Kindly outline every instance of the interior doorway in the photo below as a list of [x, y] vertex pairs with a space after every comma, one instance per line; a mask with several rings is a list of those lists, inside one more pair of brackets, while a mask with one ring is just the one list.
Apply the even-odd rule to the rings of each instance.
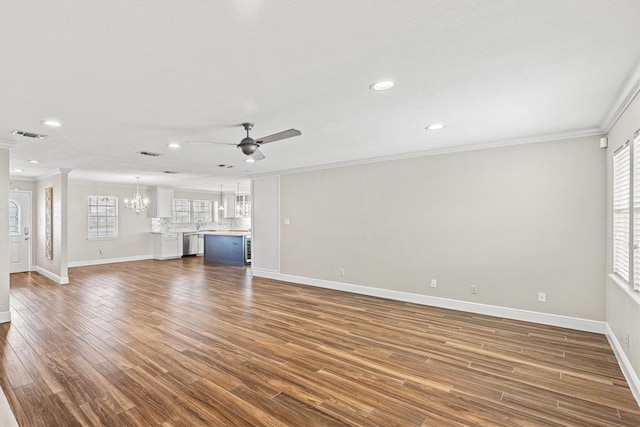
[[32, 195], [31, 191], [17, 190], [11, 190], [9, 193], [9, 235], [10, 273], [31, 271], [32, 267]]

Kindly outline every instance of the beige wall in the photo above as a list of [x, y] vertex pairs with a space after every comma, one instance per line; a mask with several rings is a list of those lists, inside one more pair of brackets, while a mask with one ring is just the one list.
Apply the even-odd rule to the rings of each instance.
[[[607, 321], [617, 340], [637, 375], [640, 374], [640, 294], [629, 291], [628, 286], [622, 286], [608, 275], [606, 285], [607, 311]], [[611, 193], [612, 183], [612, 159], [614, 151], [628, 140], [633, 140], [634, 132], [640, 129], [640, 97], [637, 96], [609, 132], [608, 137], [607, 163], [608, 169], [607, 179], [608, 185], [607, 204], [607, 238], [606, 242], [607, 258], [607, 272], [612, 273], [612, 228], [612, 197]], [[625, 345], [627, 334], [629, 338], [629, 346]]]
[[[35, 264], [40, 268], [58, 277], [64, 283], [68, 281], [67, 224], [68, 200], [68, 173], [63, 173], [59, 171], [37, 181], [36, 192], [33, 198], [36, 202], [37, 210], [36, 223], [36, 241]], [[53, 188], [52, 225], [53, 253], [53, 259], [49, 260], [45, 255], [45, 190], [48, 186]]]
[[[70, 182], [69, 187], [70, 191], [69, 204], [69, 240], [70, 244], [68, 249], [69, 257], [69, 262], [74, 263], [85, 261], [96, 261], [117, 258], [140, 257], [150, 257], [152, 253], [151, 214], [145, 212], [138, 214], [124, 207], [124, 199], [130, 199], [135, 192], [135, 186], [122, 186], [102, 184], [76, 183]], [[114, 196], [118, 198], [119, 219], [118, 224], [118, 238], [89, 240], [88, 233], [87, 199], [90, 195], [103, 195]], [[150, 190], [140, 188], [140, 192], [143, 198], [151, 199], [152, 195]]]
[[[605, 319], [605, 150], [599, 149], [599, 137], [581, 138], [422, 157], [285, 175], [281, 176], [280, 192], [281, 208], [281, 273], [451, 299], [601, 321]], [[537, 302], [538, 291], [547, 292], [548, 303]], [[472, 284], [477, 285], [479, 292], [475, 296], [469, 291]], [[431, 278], [438, 279], [438, 288], [428, 286]], [[290, 219], [290, 225], [282, 225], [284, 219]]]

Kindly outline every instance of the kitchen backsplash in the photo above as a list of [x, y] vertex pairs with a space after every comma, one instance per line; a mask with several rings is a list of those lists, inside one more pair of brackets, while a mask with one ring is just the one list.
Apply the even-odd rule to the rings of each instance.
[[[201, 230], [251, 230], [251, 217], [240, 217], [238, 218], [226, 218], [222, 219], [217, 222], [207, 222], [202, 224], [199, 228]], [[170, 232], [197, 231], [198, 229], [197, 224], [193, 223], [176, 223], [174, 224], [171, 218], [152, 218], [152, 232]]]

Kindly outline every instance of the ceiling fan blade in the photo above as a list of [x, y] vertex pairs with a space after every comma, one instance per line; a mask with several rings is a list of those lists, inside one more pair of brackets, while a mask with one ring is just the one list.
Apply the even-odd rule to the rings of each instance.
[[251, 156], [255, 161], [259, 161], [264, 159], [266, 158], [262, 152], [260, 150], [256, 150]]
[[301, 135], [300, 131], [296, 129], [291, 129], [274, 134], [257, 139], [255, 140], [259, 144], [264, 144], [284, 139]]

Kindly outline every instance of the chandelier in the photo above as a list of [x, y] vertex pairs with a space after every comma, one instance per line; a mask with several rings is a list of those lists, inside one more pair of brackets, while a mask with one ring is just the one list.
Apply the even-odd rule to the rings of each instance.
[[146, 199], [143, 200], [139, 192], [139, 181], [140, 177], [136, 177], [137, 182], [136, 185], [136, 192], [131, 200], [127, 199], [124, 200], [125, 207], [132, 210], [137, 214], [143, 211], [146, 211], [148, 204], [148, 200]]

